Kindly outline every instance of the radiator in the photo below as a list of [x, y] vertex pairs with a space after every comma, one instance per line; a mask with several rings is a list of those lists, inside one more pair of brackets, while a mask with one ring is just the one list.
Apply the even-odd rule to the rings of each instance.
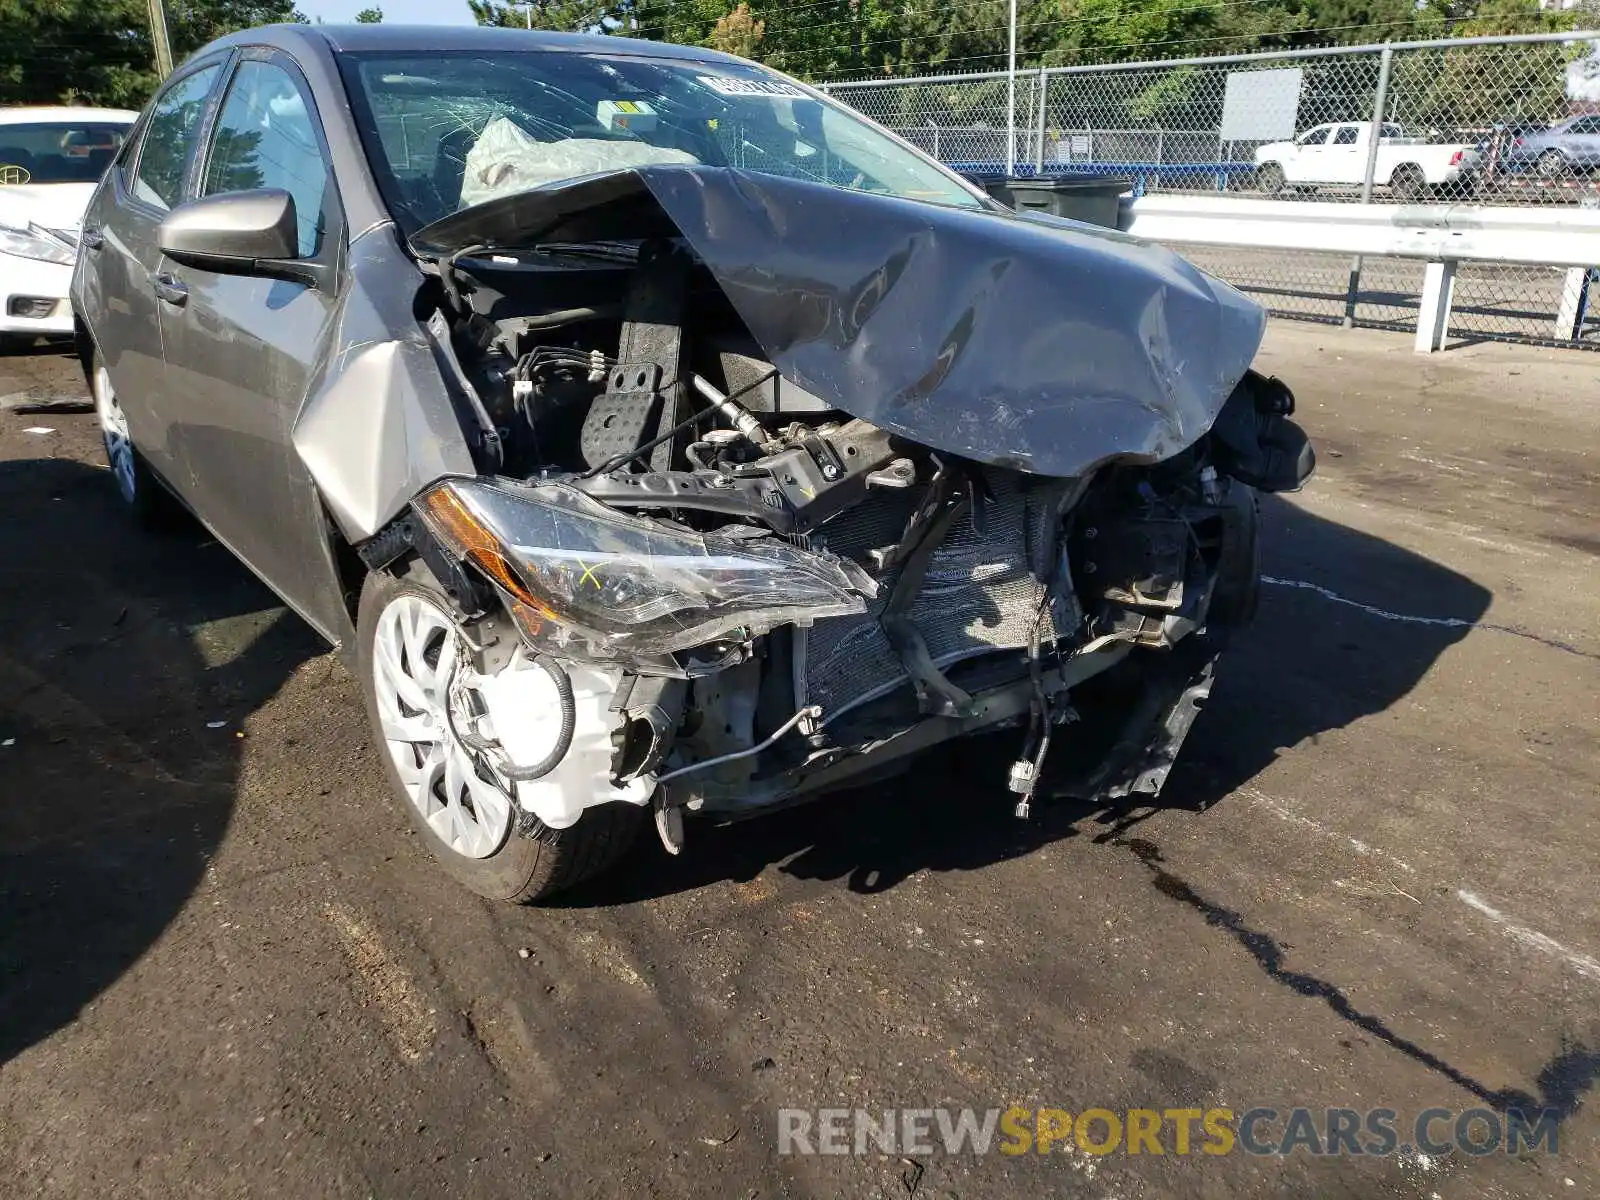
[[[921, 633], [933, 661], [942, 668], [978, 655], [1025, 649], [1046, 591], [1029, 564], [1049, 562], [1059, 490], [1053, 487], [1024, 490], [1013, 472], [990, 471], [987, 478], [992, 498], [984, 507], [984, 533], [979, 535], [970, 514], [957, 519], [930, 561], [922, 588], [907, 615]], [[863, 615], [818, 620], [806, 634], [805, 667], [806, 702], [822, 705], [826, 720], [909, 683], [909, 678], [878, 621], [898, 578], [898, 568], [874, 572], [866, 551], [897, 544], [923, 493], [921, 489], [879, 493], [826, 525], [810, 541], [864, 564], [879, 582], [880, 592]], [[1054, 638], [1047, 615], [1041, 639]]]

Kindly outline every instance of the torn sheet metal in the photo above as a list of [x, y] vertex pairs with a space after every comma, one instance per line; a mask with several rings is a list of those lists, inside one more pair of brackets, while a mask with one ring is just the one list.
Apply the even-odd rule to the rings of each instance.
[[1071, 477], [1113, 457], [1156, 462], [1189, 445], [1210, 426], [1257, 351], [1265, 322], [1262, 308], [1167, 250], [1114, 231], [1063, 220], [991, 210], [949, 208], [775, 176], [718, 168], [656, 165], [579, 179], [497, 199], [447, 217], [413, 234], [411, 245], [426, 258], [470, 248], [527, 246], [543, 240], [634, 238], [675, 228], [704, 262], [768, 357], [789, 380], [843, 411], [930, 447], [1043, 475]]

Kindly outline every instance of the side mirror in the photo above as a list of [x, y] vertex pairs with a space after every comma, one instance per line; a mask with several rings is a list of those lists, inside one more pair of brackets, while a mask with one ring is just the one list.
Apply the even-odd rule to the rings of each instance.
[[171, 211], [161, 224], [158, 237], [161, 251], [178, 262], [218, 273], [296, 275], [295, 262], [298, 258], [297, 216], [294, 199], [287, 190], [268, 188], [219, 194], [190, 201]]

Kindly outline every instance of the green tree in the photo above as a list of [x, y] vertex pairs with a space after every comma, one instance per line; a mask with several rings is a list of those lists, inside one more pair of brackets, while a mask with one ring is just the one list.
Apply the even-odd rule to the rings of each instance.
[[[1481, 130], [1495, 122], [1514, 119], [1555, 120], [1567, 115], [1566, 74], [1568, 65], [1588, 48], [1551, 43], [1414, 50], [1396, 53], [1389, 116], [1406, 124], [1413, 133], [1436, 131], [1446, 134]], [[1450, 31], [1463, 37], [1513, 33], [1556, 32], [1576, 27], [1579, 14], [1571, 10], [1544, 10], [1536, 0], [1485, 0]]]
[[613, 16], [613, 8], [603, 0], [530, 0], [526, 3], [503, 3], [498, 0], [468, 0], [469, 9], [479, 25], [575, 32], [595, 32], [608, 27], [608, 22]]
[[[141, 0], [0, 0], [0, 26], [8, 34], [0, 44], [0, 105], [80, 103], [137, 108], [147, 99], [157, 82], [146, 4]], [[212, 39], [241, 28], [298, 19], [291, 0], [181, 0], [169, 6], [169, 27], [175, 57], [180, 60]]]
[[373, 6], [363, 9], [356, 14], [354, 20], [358, 23], [383, 23], [384, 15], [380, 7]]

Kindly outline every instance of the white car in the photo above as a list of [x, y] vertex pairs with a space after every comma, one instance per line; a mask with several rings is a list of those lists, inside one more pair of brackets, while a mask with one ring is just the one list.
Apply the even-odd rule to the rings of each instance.
[[74, 319], [68, 297], [83, 213], [99, 179], [124, 141], [138, 114], [129, 110], [79, 107], [31, 107], [0, 110], [0, 339], [30, 342], [41, 335], [71, 334]]
[[[1364, 181], [1370, 145], [1371, 122], [1340, 122], [1315, 126], [1291, 141], [1270, 143], [1255, 150], [1257, 184], [1260, 190], [1274, 195], [1287, 186], [1359, 185]], [[1401, 126], [1386, 122], [1381, 127], [1374, 170], [1374, 185], [1389, 188], [1395, 195], [1408, 200], [1420, 197], [1427, 188], [1449, 185], [1466, 188], [1474, 181], [1480, 160], [1477, 150], [1464, 144], [1442, 144], [1407, 136]]]

